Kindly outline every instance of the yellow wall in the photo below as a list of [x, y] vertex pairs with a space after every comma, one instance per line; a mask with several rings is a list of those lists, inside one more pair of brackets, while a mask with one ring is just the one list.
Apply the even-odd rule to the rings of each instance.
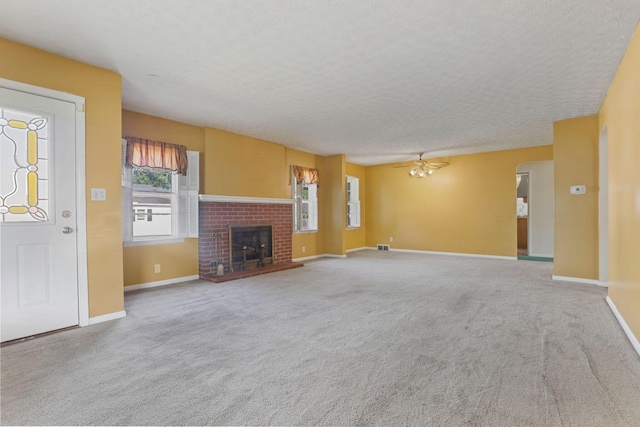
[[[129, 247], [125, 247], [123, 253], [124, 286], [190, 276], [198, 274], [198, 256], [197, 239], [187, 239], [182, 243]], [[202, 183], [204, 174], [204, 129], [199, 127], [130, 111], [122, 110], [122, 135], [131, 136], [184, 145], [189, 151], [200, 151], [200, 174]], [[155, 273], [154, 264], [161, 264], [160, 273]]]
[[287, 192], [288, 184], [287, 166], [285, 164], [285, 147], [282, 145], [246, 136], [211, 128], [205, 128], [205, 162], [206, 166], [204, 188], [200, 191], [211, 195], [221, 195], [255, 197], [282, 198], [291, 198], [291, 192]]
[[346, 219], [345, 214], [346, 208], [344, 176], [345, 178], [345, 157], [343, 154], [325, 157], [323, 167], [319, 169], [319, 173], [322, 177], [319, 191], [322, 198], [318, 200], [323, 203], [319, 206], [319, 217], [324, 236], [324, 249], [326, 254], [341, 255], [345, 255], [345, 248], [343, 232], [346, 226]]
[[[554, 161], [554, 209], [555, 213], [554, 224], [554, 275], [577, 278], [598, 279], [598, 116], [589, 116], [555, 122], [553, 151]], [[586, 185], [587, 192], [583, 195], [570, 195], [569, 188], [574, 185]]]
[[[372, 166], [366, 168], [366, 216], [367, 220], [366, 245], [390, 244], [392, 248], [505, 256], [516, 257], [516, 168], [520, 163], [552, 159], [552, 145], [457, 156], [439, 160], [450, 162], [448, 166], [423, 179], [407, 176], [408, 168], [393, 168], [407, 163]], [[390, 243], [390, 236], [395, 240]]]
[[358, 178], [360, 189], [359, 188], [361, 211], [361, 226], [356, 229], [345, 229], [344, 234], [345, 250], [361, 248], [366, 246], [366, 214], [365, 210], [366, 202], [366, 168], [362, 166], [350, 163], [345, 163], [345, 174], [351, 176]]
[[640, 339], [640, 250], [640, 25], [635, 32], [608, 92], [600, 111], [600, 130], [606, 125], [608, 133], [609, 211], [609, 296], [637, 339]]
[[[89, 315], [93, 317], [124, 310], [122, 267], [122, 236], [120, 160], [121, 118], [121, 79], [118, 74], [0, 38], [0, 50], [2, 58], [0, 62], [0, 77], [7, 79], [82, 96], [86, 99], [86, 165], [87, 217], [88, 281], [89, 287]], [[106, 188], [107, 201], [98, 202], [89, 200], [91, 187]]]

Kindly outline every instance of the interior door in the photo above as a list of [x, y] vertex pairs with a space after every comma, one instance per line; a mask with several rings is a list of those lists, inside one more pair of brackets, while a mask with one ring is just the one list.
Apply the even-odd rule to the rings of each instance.
[[1, 341], [7, 341], [79, 324], [76, 216], [75, 151], [75, 104], [0, 87], [0, 213]]

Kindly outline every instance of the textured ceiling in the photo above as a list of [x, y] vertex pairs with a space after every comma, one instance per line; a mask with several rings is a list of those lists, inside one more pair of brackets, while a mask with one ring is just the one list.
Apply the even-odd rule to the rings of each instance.
[[366, 165], [415, 159], [420, 151], [431, 157], [552, 144], [552, 121], [597, 113], [640, 16], [640, 0], [550, 0], [310, 1], [261, 0], [257, 1], [95, 0], [1, 0], [0, 5], [0, 36], [118, 72], [123, 78], [123, 108], [193, 124], [214, 127], [275, 142], [322, 155], [345, 153], [348, 161]]

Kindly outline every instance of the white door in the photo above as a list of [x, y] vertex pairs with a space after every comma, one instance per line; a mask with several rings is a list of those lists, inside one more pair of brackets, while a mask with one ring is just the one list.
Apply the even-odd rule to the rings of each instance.
[[76, 224], [75, 143], [75, 104], [0, 87], [0, 182], [1, 334], [2, 342], [79, 324]]

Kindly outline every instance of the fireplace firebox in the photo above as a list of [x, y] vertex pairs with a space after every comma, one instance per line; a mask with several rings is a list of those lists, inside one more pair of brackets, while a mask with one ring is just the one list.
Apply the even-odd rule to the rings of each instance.
[[264, 265], [274, 264], [273, 251], [273, 238], [272, 225], [229, 225], [229, 232], [230, 264], [231, 271], [237, 271], [266, 266]]

